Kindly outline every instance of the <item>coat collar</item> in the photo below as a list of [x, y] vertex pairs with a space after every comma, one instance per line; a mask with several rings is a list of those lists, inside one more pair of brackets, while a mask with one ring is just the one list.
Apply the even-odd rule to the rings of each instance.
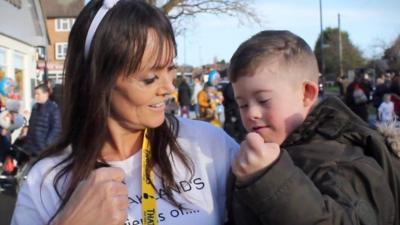
[[308, 140], [318, 133], [330, 139], [337, 138], [341, 133], [344, 128], [348, 125], [349, 121], [365, 126], [369, 126], [364, 121], [357, 116], [348, 108], [345, 105], [341, 100], [336, 97], [327, 97], [319, 102], [316, 106], [306, 118], [304, 122], [296, 129], [289, 136], [282, 145], [283, 147], [292, 145], [301, 142]]
[[[284, 148], [293, 145], [305, 142], [309, 140], [317, 134], [321, 135], [328, 139], [335, 139], [347, 132], [357, 132], [357, 137], [363, 139], [364, 136], [372, 135], [378, 133], [383, 136], [385, 143], [390, 147], [389, 149], [400, 159], [400, 128], [396, 126], [396, 121], [387, 124], [381, 124], [377, 126], [377, 132], [375, 132], [370, 128], [368, 124], [351, 111], [341, 100], [336, 97], [328, 97], [320, 102], [306, 118], [304, 122], [286, 139], [282, 145]], [[355, 136], [348, 133], [347, 137], [355, 138]], [[358, 127], [357, 129], [353, 129], [350, 127]], [[367, 132], [362, 132], [362, 131], [370, 130]]]

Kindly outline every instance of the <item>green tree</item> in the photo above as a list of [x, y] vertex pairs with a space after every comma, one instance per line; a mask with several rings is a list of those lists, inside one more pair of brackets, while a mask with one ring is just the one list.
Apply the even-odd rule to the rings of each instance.
[[394, 42], [392, 46], [385, 50], [383, 58], [384, 59], [386, 60], [390, 68], [390, 69], [394, 69], [400, 71], [400, 34]]
[[[339, 53], [339, 37], [337, 28], [327, 28], [323, 31], [324, 37], [324, 45], [323, 49], [325, 68], [324, 75], [326, 79], [333, 80], [340, 74]], [[342, 58], [343, 72], [345, 75], [347, 71], [365, 66], [365, 61], [360, 50], [352, 43], [347, 32], [341, 31], [342, 47]], [[317, 40], [314, 50], [317, 58], [319, 67], [322, 73], [321, 47], [321, 34]]]

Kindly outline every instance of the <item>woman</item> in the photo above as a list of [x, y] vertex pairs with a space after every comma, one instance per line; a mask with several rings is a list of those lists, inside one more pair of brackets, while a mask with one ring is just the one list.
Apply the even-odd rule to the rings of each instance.
[[[225, 182], [232, 156], [238, 148], [237, 144], [221, 130], [203, 122], [181, 119], [164, 115], [165, 100], [174, 89], [175, 69], [173, 60], [177, 51], [171, 24], [162, 12], [142, 1], [134, 0], [106, 1], [94, 0], [87, 4], [76, 20], [70, 34], [65, 73], [63, 108], [63, 130], [59, 141], [39, 157], [30, 172], [19, 194], [11, 224], [75, 224], [130, 224], [153, 224], [154, 220], [161, 224], [206, 224], [211, 225], [224, 223]], [[147, 149], [146, 139], [150, 146], [150, 152], [140, 150]]]

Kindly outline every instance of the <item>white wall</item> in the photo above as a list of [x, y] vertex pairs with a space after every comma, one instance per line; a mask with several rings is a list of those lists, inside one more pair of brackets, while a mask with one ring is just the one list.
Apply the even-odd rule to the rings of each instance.
[[0, 48], [5, 49], [6, 51], [6, 76], [13, 78], [15, 80], [14, 76], [16, 67], [14, 57], [15, 54], [19, 54], [23, 56], [23, 91], [22, 100], [22, 109], [29, 110], [30, 112], [31, 108], [32, 99], [31, 92], [32, 92], [31, 85], [31, 79], [35, 79], [36, 73], [37, 73], [36, 66], [36, 49], [33, 47], [19, 41], [10, 38], [0, 34]]
[[38, 0], [21, 0], [21, 8], [17, 8], [7, 1], [1, 0], [0, 3], [0, 32], [16, 39], [20, 40], [33, 46], [47, 46], [47, 34], [45, 28], [45, 20]]

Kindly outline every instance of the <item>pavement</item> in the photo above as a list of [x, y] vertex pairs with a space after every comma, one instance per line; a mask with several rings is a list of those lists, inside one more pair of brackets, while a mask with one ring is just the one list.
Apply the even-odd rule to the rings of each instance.
[[4, 183], [2, 183], [2, 187], [0, 187], [0, 225], [9, 225], [11, 221], [12, 214], [15, 206], [16, 199], [16, 195], [15, 186], [3, 186]]

